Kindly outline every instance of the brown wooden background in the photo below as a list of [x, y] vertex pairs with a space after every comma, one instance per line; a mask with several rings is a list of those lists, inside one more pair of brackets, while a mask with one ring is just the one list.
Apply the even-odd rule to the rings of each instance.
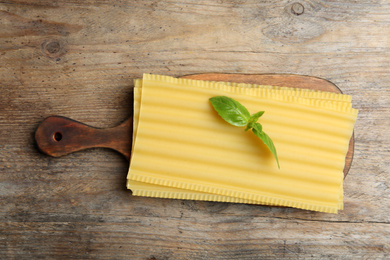
[[[390, 168], [390, 1], [333, 1], [303, 0], [296, 1], [222, 0], [152, 1], [125, 1], [92, 0], [86, 1], [4, 0], [0, 4], [0, 259], [40, 258], [87, 259], [253, 259], [276, 258], [390, 258], [389, 184]], [[353, 164], [345, 183], [345, 209], [338, 215], [275, 207], [132, 197], [125, 187], [128, 162], [115, 152], [99, 149], [76, 153], [62, 158], [50, 158], [38, 152], [33, 139], [34, 130], [44, 118], [51, 115], [62, 115], [98, 127], [112, 127], [131, 116], [132, 80], [146, 72], [180, 76], [188, 74], [212, 72], [235, 73], [290, 73], [320, 77], [331, 81], [353, 98], [353, 106], [361, 110], [355, 128], [355, 154]]]

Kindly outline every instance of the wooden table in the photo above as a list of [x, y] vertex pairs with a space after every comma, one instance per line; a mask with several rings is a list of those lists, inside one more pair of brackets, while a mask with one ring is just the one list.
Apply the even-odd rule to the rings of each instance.
[[[389, 184], [390, 168], [390, 5], [388, 1], [261, 1], [257, 0], [145, 1], [86, 1], [10, 0], [0, 2], [0, 259], [40, 258], [87, 259], [255, 259], [278, 258], [390, 258]], [[336, 215], [289, 208], [134, 197], [124, 186], [129, 163], [117, 153], [103, 149], [94, 149], [58, 158], [51, 158], [38, 152], [33, 137], [36, 127], [48, 115], [62, 115], [98, 127], [115, 126], [132, 114], [132, 80], [147, 72], [177, 76], [207, 72], [234, 73], [286, 73], [315, 76], [334, 82], [345, 93], [353, 96], [353, 106], [360, 110], [355, 129], [355, 153], [352, 167], [345, 181], [345, 209]]]

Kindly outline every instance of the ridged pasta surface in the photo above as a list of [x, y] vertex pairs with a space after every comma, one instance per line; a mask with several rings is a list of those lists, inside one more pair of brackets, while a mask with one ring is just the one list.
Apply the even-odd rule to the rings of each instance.
[[[267, 87], [178, 79], [164, 76], [145, 74], [142, 80], [136, 81], [134, 95], [134, 138], [132, 155], [128, 177], [128, 188], [132, 189], [134, 195], [160, 197], [278, 205], [328, 212], [335, 212], [342, 207], [342, 185], [344, 161], [357, 113], [350, 105], [350, 97], [345, 95], [272, 87]], [[277, 150], [281, 167], [279, 170], [272, 155], [263, 143], [251, 133], [230, 125], [223, 121], [211, 107], [208, 98], [219, 95], [230, 96], [246, 106], [251, 113], [262, 110], [266, 111], [261, 120], [264, 131], [268, 133], [273, 140]]]

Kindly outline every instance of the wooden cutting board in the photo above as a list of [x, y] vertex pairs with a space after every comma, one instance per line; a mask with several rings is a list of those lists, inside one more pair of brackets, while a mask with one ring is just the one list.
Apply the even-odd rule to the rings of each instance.
[[[52, 116], [45, 119], [38, 127], [35, 134], [35, 139], [40, 150], [44, 153], [53, 157], [57, 157], [85, 149], [92, 148], [109, 148], [117, 151], [129, 159], [132, 142], [132, 118], [128, 119], [121, 124], [115, 127], [105, 129], [95, 128], [73, 120], [59, 116]], [[291, 87], [317, 90], [338, 93], [342, 93], [340, 89], [332, 83], [324, 79], [308, 76], [285, 74], [229, 74], [210, 73], [206, 74], [199, 74], [183, 76], [185, 78], [204, 80], [232, 82]], [[352, 163], [354, 148], [354, 137], [352, 136], [350, 140], [349, 147], [346, 157], [344, 171], [344, 178], [346, 177]]]

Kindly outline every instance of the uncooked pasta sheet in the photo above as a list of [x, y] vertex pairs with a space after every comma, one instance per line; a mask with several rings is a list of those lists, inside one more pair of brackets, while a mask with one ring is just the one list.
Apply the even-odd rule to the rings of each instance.
[[[134, 96], [134, 116], [133, 145], [127, 185], [134, 195], [169, 198], [216, 201], [287, 206], [319, 211], [336, 213], [338, 209], [342, 209], [343, 188], [343, 171], [345, 159], [357, 114], [357, 110], [351, 107], [351, 97], [347, 95], [300, 89], [183, 79], [157, 75], [145, 74], [142, 79], [135, 81]], [[280, 165], [279, 169], [271, 153], [259, 138], [251, 133], [230, 125], [220, 118], [209, 102], [209, 98], [223, 95], [233, 98], [245, 106], [252, 113], [262, 110], [264, 114], [260, 119], [264, 131], [272, 138], [278, 153]]]

